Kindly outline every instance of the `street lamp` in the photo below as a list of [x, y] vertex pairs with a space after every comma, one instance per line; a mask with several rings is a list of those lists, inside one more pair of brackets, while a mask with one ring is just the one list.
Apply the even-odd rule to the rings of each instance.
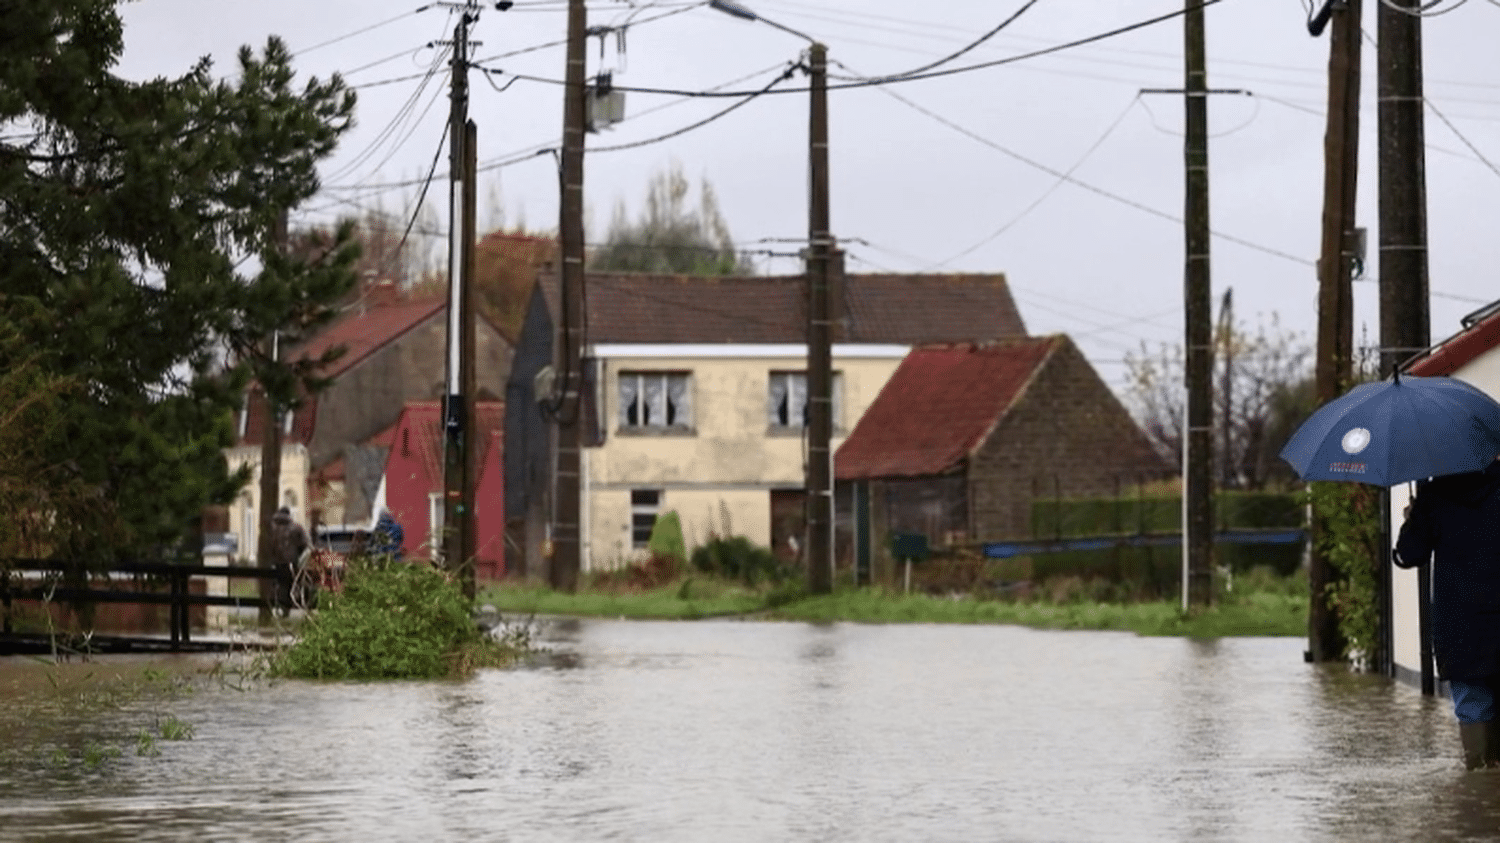
[[833, 240], [830, 229], [827, 99], [827, 46], [808, 35], [765, 18], [731, 0], [710, 0], [709, 6], [734, 17], [763, 23], [809, 41], [810, 110], [809, 229], [806, 256], [807, 298], [807, 424], [808, 452], [806, 469], [808, 589], [813, 594], [831, 593], [833, 568], [833, 506], [831, 437], [832, 403], [830, 274]]

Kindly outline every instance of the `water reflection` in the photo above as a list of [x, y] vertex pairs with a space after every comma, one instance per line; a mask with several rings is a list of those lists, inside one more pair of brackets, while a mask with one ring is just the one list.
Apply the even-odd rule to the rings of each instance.
[[[245, 840], [278, 839], [861, 841], [955, 840], [1050, 841], [1131, 840], [1317, 841], [1489, 839], [1500, 825], [1500, 776], [1463, 772], [1447, 705], [1380, 679], [1302, 663], [1299, 640], [1243, 639], [1200, 641], [998, 627], [550, 621], [541, 630], [547, 654], [521, 670], [486, 672], [464, 683], [326, 684], [291, 682], [243, 693], [215, 688], [171, 703], [106, 710], [0, 721], [0, 840]], [[167, 711], [196, 725], [195, 740], [162, 744], [160, 758], [124, 754], [95, 766], [50, 761], [55, 749], [75, 759], [90, 745], [127, 743], [142, 724]]]

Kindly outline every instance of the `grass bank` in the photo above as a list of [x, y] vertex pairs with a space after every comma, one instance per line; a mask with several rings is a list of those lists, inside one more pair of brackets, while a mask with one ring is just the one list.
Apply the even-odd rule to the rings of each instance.
[[503, 612], [645, 619], [697, 619], [726, 616], [810, 622], [1011, 624], [1046, 629], [1131, 631], [1142, 635], [1198, 637], [1257, 636], [1305, 636], [1308, 601], [1305, 577], [1278, 578], [1261, 572], [1238, 578], [1231, 588], [1221, 586], [1213, 606], [1184, 614], [1177, 600], [1111, 602], [1061, 595], [1062, 599], [1011, 598], [978, 594], [942, 596], [894, 593], [872, 588], [846, 588], [824, 596], [807, 596], [790, 587], [755, 589], [696, 576], [654, 588], [621, 589], [612, 585], [582, 588], [575, 594], [560, 593], [536, 584], [508, 584], [491, 587], [481, 594], [479, 602], [491, 604]]

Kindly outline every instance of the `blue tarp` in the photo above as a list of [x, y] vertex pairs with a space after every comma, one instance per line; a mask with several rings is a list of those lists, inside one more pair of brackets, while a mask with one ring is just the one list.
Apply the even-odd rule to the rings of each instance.
[[[1105, 550], [1116, 547], [1136, 547], [1181, 545], [1182, 534], [1141, 534], [1124, 536], [1084, 537], [1043, 541], [986, 543], [983, 547], [984, 557], [1002, 559], [1017, 556], [1069, 551]], [[1214, 542], [1218, 544], [1290, 544], [1304, 541], [1307, 531], [1299, 529], [1256, 529], [1226, 530], [1215, 533]]]

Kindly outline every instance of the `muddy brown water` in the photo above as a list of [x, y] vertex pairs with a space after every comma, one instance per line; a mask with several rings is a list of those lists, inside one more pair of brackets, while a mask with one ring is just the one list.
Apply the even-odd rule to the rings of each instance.
[[[1301, 662], [1301, 639], [1147, 639], [1124, 633], [1035, 631], [1018, 627], [721, 622], [669, 623], [585, 620], [544, 623], [545, 654], [525, 669], [485, 672], [469, 681], [371, 684], [279, 683], [241, 691], [214, 684], [188, 696], [100, 710], [50, 709], [0, 721], [0, 840], [849, 841], [1451, 841], [1500, 839], [1500, 775], [1464, 772], [1448, 705], [1388, 680]], [[131, 738], [168, 715], [193, 725], [192, 740], [157, 742], [158, 755], [137, 755]], [[91, 764], [81, 759], [88, 749], [114, 745], [122, 754]]]

